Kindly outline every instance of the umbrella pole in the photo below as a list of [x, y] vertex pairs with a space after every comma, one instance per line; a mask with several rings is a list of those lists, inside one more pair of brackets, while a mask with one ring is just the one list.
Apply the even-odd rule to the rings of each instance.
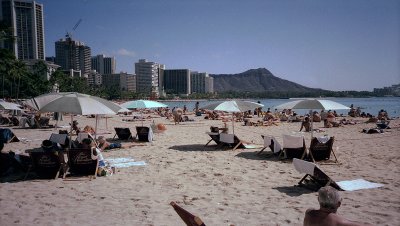
[[71, 114], [71, 119], [70, 134], [69, 147], [71, 150], [72, 141], [72, 137], [73, 123], [73, 114]]
[[232, 121], [233, 133], [234, 135], [234, 115], [232, 111]]
[[313, 110], [310, 110], [310, 114], [311, 128], [311, 141], [313, 137]]
[[97, 140], [97, 134], [98, 130], [97, 132], [98, 122], [98, 116], [96, 113], [95, 118], [95, 140]]

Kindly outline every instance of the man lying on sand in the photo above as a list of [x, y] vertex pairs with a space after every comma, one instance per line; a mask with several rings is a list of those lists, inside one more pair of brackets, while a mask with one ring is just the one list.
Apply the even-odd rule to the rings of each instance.
[[320, 206], [320, 210], [311, 209], [307, 209], [304, 220], [304, 226], [347, 226], [353, 226], [370, 225], [368, 224], [364, 224], [350, 221], [336, 214], [337, 210], [341, 204], [341, 198], [337, 190], [331, 186], [327, 186], [321, 188], [318, 192], [318, 199]]

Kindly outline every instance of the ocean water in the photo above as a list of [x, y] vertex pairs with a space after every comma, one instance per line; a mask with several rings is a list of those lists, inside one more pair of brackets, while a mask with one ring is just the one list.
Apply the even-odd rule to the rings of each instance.
[[[360, 107], [362, 112], [369, 113], [376, 116], [381, 109], [387, 110], [389, 117], [400, 117], [400, 97], [374, 97], [370, 98], [325, 98], [339, 103], [349, 107], [352, 103], [355, 108]], [[258, 100], [262, 104], [264, 104], [263, 110], [269, 108], [273, 111], [275, 106], [291, 101], [291, 99], [249, 99], [249, 101], [257, 102]], [[163, 103], [168, 105], [170, 108], [177, 107], [183, 108], [185, 104], [189, 110], [194, 109], [195, 104], [197, 100], [192, 101], [163, 101]], [[214, 103], [219, 101], [198, 100], [200, 108], [209, 104]], [[309, 112], [306, 110], [294, 110], [298, 113], [302, 115]], [[347, 115], [348, 110], [337, 110], [337, 113]]]

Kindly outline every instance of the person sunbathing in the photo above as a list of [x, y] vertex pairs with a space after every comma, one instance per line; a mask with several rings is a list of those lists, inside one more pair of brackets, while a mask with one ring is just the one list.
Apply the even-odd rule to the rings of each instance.
[[144, 146], [144, 144], [131, 144], [127, 145], [127, 144], [122, 145], [121, 143], [111, 143], [107, 141], [106, 140], [103, 136], [100, 136], [97, 141], [98, 143], [99, 149], [102, 151], [118, 148], [130, 148], [134, 146]]
[[321, 188], [318, 192], [318, 201], [320, 205], [320, 209], [316, 210], [317, 209], [307, 209], [304, 220], [303, 225], [306, 226], [317, 226], [321, 225], [328, 226], [354, 226], [369, 225], [348, 220], [340, 216], [336, 213], [341, 204], [342, 200], [340, 196], [338, 191], [334, 188], [330, 186], [326, 186]]

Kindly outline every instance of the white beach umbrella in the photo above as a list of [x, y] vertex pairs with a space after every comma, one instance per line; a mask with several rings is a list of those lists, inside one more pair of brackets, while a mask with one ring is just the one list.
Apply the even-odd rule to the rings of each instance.
[[344, 105], [330, 100], [320, 99], [300, 99], [302, 100], [297, 100], [288, 102], [274, 107], [276, 109], [303, 109], [310, 110], [311, 130], [311, 139], [313, 136], [313, 122], [312, 111], [315, 110], [341, 110], [350, 109], [350, 108]]
[[23, 110], [20, 107], [20, 105], [14, 103], [8, 102], [2, 99], [0, 99], [0, 110]]
[[140, 109], [153, 108], [157, 108], [168, 107], [168, 106], [162, 103], [156, 101], [144, 100], [135, 100], [133, 101], [129, 101], [122, 104], [120, 105], [123, 107], [130, 109]]
[[[162, 108], [167, 107], [169, 106], [156, 101], [144, 100], [136, 100], [132, 101], [129, 101], [122, 104], [120, 106], [128, 109], [143, 109], [158, 108]], [[142, 127], [143, 125], [143, 113], [142, 115]]]
[[[32, 101], [40, 112], [53, 112], [68, 113], [82, 115], [96, 115], [96, 132], [97, 130], [97, 115], [112, 114], [116, 114], [122, 107], [112, 102], [99, 97], [79, 93], [75, 92], [61, 92], [59, 93], [50, 93], [41, 95], [32, 99]], [[73, 118], [71, 114], [71, 131], [72, 129]]]
[[[265, 106], [262, 104], [257, 103], [249, 101], [233, 100], [229, 101], [227, 101], [219, 102], [207, 105], [201, 108], [205, 109], [229, 112], [243, 112], [256, 109], [257, 108]], [[234, 123], [233, 116], [232, 114], [232, 118], [233, 134], [234, 132]]]

